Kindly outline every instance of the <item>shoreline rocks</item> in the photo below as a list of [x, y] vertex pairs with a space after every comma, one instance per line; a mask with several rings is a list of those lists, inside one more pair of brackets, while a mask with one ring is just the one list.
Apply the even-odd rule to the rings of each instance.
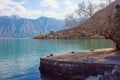
[[120, 80], [120, 65], [116, 65], [113, 69], [112, 71], [105, 71], [103, 77], [99, 80]]

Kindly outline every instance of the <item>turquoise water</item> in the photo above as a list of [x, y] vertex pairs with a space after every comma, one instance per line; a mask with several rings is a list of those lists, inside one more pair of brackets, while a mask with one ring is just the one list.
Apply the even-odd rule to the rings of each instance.
[[60, 53], [75, 51], [81, 51], [90, 49], [105, 48], [113, 47], [111, 42], [107, 40], [101, 39], [88, 39], [70, 40], [43, 40], [25, 39], [0, 39], [0, 80], [46, 80], [51, 80], [49, 79], [43, 79], [40, 77], [42, 77], [40, 73], [38, 67], [39, 69], [39, 62], [40, 62], [39, 58], [42, 56], [44, 56], [53, 53], [53, 54]]

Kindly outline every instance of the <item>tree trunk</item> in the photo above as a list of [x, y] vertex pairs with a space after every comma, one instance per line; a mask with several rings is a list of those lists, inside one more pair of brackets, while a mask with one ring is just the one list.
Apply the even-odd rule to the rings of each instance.
[[112, 41], [114, 43], [115, 47], [116, 50], [120, 50], [120, 40], [117, 40], [116, 38], [116, 40], [112, 38], [109, 37], [108, 39]]
[[115, 43], [116, 50], [120, 50], [120, 42], [114, 41]]

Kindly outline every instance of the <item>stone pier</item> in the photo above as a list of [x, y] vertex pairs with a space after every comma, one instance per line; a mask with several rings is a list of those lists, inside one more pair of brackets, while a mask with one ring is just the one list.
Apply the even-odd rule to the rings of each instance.
[[115, 67], [113, 66], [120, 64], [120, 60], [116, 60], [115, 57], [119, 57], [118, 56], [115, 51], [109, 50], [100, 51], [102, 50], [97, 50], [95, 51], [78, 52], [74, 52], [62, 54], [51, 54], [48, 56], [47, 56], [40, 58], [40, 68], [41, 72], [47, 72], [57, 75], [67, 78], [69, 78], [69, 80], [73, 80], [71, 79], [77, 80], [73, 78], [79, 78], [83, 80], [85, 80], [81, 78], [83, 78], [91, 75], [104, 74], [105, 71], [113, 71], [111, 70]]

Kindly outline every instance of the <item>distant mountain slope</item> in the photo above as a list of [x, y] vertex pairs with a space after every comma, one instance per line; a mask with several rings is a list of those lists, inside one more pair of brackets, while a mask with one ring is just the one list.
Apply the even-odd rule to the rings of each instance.
[[[85, 37], [89, 37], [93, 36], [93, 33], [90, 33], [89, 30], [91, 31], [92, 29], [94, 32], [94, 28], [96, 25], [94, 23], [93, 19], [91, 18], [90, 18], [83, 23], [77, 27], [70, 29], [62, 30], [57, 33], [61, 34], [65, 34], [63, 35], [66, 36], [73, 38]], [[103, 15], [103, 11], [105, 13], [111, 13], [109, 12], [114, 11], [116, 5], [120, 5], [120, 0], [115, 0], [115, 1], [103, 9], [95, 13], [92, 17], [94, 17], [95, 21], [99, 23], [102, 23], [100, 22], [104, 21], [104, 16], [98, 18], [97, 16], [99, 15], [99, 17], [102, 13]], [[81, 27], [84, 28], [86, 29], [81, 29]], [[97, 35], [98, 37], [101, 35]], [[112, 11], [111, 9], [112, 7]]]
[[57, 31], [61, 30], [64, 26], [64, 20], [58, 20], [53, 18], [41, 17], [37, 19], [30, 19], [22, 18], [18, 16], [15, 15], [10, 17], [6, 16], [1, 16], [0, 19], [0, 37], [31, 37], [41, 34], [39, 33], [45, 34], [49, 33], [51, 31]]

